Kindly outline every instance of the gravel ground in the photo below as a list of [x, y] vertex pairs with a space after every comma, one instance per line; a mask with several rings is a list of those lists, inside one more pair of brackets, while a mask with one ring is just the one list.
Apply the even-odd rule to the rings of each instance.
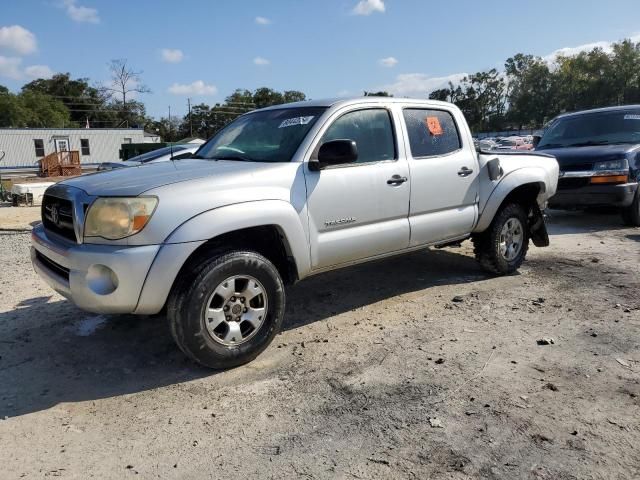
[[[3, 478], [127, 478], [304, 478], [565, 479], [640, 478], [640, 229], [623, 229], [616, 214], [551, 213], [551, 248], [533, 249], [519, 274], [494, 279], [484, 274], [472, 258], [470, 245], [418, 253], [322, 275], [289, 288], [286, 327], [267, 350], [250, 365], [214, 374], [189, 363], [173, 344], [163, 317], [104, 316], [84, 313], [46, 287], [30, 268], [27, 233], [0, 231], [0, 419], [0, 464]], [[553, 338], [553, 344], [538, 345], [541, 338]], [[0, 208], [0, 229], [6, 217]]]

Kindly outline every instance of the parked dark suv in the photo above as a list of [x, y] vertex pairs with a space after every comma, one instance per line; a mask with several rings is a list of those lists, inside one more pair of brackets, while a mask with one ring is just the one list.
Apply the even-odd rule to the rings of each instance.
[[613, 206], [620, 207], [626, 224], [640, 226], [640, 192], [638, 186], [640, 178], [640, 106], [622, 106], [591, 110], [562, 115], [552, 120], [537, 143], [536, 150], [555, 156], [559, 164], [560, 172], [557, 194], [549, 200], [549, 207], [563, 209], [602, 206]]

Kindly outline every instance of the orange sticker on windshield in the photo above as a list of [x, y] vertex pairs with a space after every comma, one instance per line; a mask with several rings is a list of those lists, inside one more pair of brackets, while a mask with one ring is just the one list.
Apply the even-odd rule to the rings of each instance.
[[444, 133], [438, 118], [436, 117], [426, 117], [426, 118], [425, 122], [429, 131], [432, 135], [437, 136], [441, 135]]

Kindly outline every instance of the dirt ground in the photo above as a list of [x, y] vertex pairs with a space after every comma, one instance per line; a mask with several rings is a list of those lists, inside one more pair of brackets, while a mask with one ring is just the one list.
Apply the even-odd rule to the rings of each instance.
[[[616, 214], [550, 212], [551, 248], [532, 249], [519, 274], [495, 279], [484, 274], [473, 259], [468, 241], [460, 248], [426, 251], [318, 276], [289, 288], [286, 328], [257, 360], [243, 367], [214, 374], [187, 361], [173, 344], [163, 317], [101, 316], [82, 312], [53, 292], [33, 273], [28, 257], [29, 233], [0, 231], [0, 419], [0, 478], [16, 478], [260, 478], [575, 479], [640, 479], [640, 229], [624, 229]], [[5, 208], [0, 209], [0, 226], [9, 217]], [[541, 338], [553, 338], [553, 344], [538, 345]]]
[[0, 232], [10, 230], [28, 230], [32, 228], [32, 226], [40, 222], [40, 216], [41, 206], [32, 206], [10, 207], [8, 203], [0, 204]]

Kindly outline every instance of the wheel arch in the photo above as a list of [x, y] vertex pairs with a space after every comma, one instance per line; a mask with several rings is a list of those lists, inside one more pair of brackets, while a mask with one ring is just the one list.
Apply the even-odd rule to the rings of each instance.
[[154, 314], [162, 310], [171, 291], [183, 270], [202, 260], [213, 250], [227, 245], [231, 248], [252, 250], [266, 257], [275, 265], [286, 284], [294, 283], [307, 274], [310, 268], [310, 262], [307, 236], [298, 214], [289, 203], [277, 200], [250, 202], [223, 207], [205, 212], [184, 223], [171, 233], [159, 251], [146, 278], [135, 313], [144, 314]]
[[529, 207], [535, 205], [539, 205], [539, 197], [546, 195], [546, 184], [544, 180], [544, 172], [539, 169], [524, 168], [514, 171], [507, 175], [503, 179], [492, 191], [480, 215], [477, 223], [474, 229], [474, 233], [485, 231], [490, 225], [497, 212], [505, 205], [509, 203], [519, 203]]

